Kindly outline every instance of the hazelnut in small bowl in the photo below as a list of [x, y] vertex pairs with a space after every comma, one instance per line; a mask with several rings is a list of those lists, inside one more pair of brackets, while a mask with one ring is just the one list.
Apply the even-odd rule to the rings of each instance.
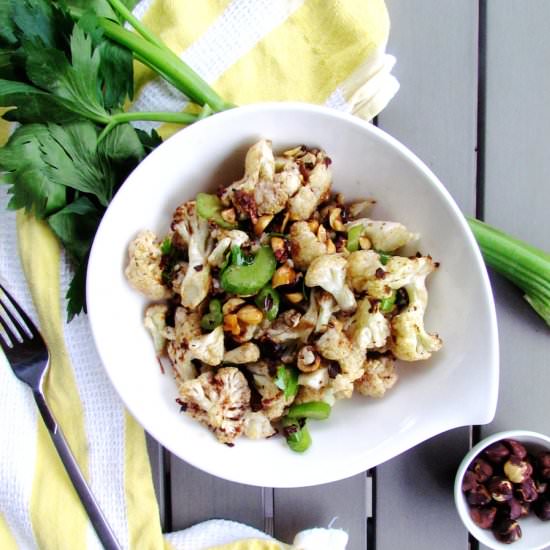
[[456, 474], [454, 490], [455, 503], [460, 517], [469, 532], [481, 543], [494, 550], [499, 550], [510, 546], [518, 550], [542, 550], [550, 546], [550, 436], [521, 429], [496, 433], [482, 440], [470, 450], [461, 463]]

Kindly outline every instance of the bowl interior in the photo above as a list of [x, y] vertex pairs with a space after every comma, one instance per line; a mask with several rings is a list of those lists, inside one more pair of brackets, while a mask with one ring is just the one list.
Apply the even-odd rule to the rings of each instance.
[[[104, 217], [94, 243], [88, 269], [87, 294], [89, 317], [98, 350], [109, 376], [131, 413], [156, 439], [182, 459], [214, 475], [243, 483], [277, 487], [307, 486], [345, 478], [387, 460], [435, 434], [457, 426], [490, 422], [495, 412], [498, 385], [498, 351], [494, 306], [485, 268], [471, 233], [452, 198], [431, 172], [408, 150], [372, 125], [326, 108], [297, 104], [265, 104], [236, 109], [216, 115], [174, 135], [140, 164], [118, 192]], [[429, 282], [430, 302], [426, 319], [427, 330], [439, 332], [444, 341], [444, 348], [428, 362], [398, 366], [399, 382], [382, 400], [359, 398], [337, 402], [328, 421], [311, 423], [313, 445], [303, 456], [289, 451], [282, 437], [259, 441], [240, 439], [233, 448], [218, 444], [210, 432], [178, 411], [176, 387], [170, 375], [161, 375], [148, 334], [141, 323], [146, 300], [128, 285], [123, 274], [129, 243], [140, 229], [151, 229], [161, 236], [166, 232], [174, 208], [200, 191], [213, 190], [242, 176], [244, 155], [248, 147], [262, 137], [271, 139], [276, 150], [302, 143], [323, 148], [332, 159], [333, 189], [344, 193], [347, 200], [374, 196], [378, 202], [372, 217], [401, 221], [412, 231], [421, 233], [418, 249], [433, 256], [442, 266]]]
[[464, 458], [457, 471], [454, 490], [455, 503], [460, 517], [466, 527], [475, 538], [486, 546], [494, 550], [501, 550], [511, 547], [518, 550], [542, 550], [550, 545], [550, 521], [541, 521], [533, 514], [519, 520], [522, 531], [522, 537], [511, 545], [502, 543], [495, 539], [490, 530], [480, 528], [472, 520], [469, 513], [470, 508], [461, 489], [463, 477], [473, 459], [491, 444], [504, 439], [514, 439], [524, 444], [528, 450], [534, 453], [550, 449], [550, 437], [543, 434], [521, 430], [513, 430], [494, 434], [484, 439], [474, 446]]

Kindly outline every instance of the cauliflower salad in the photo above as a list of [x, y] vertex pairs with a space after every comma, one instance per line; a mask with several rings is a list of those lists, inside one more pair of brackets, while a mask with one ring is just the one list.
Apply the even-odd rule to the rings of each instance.
[[202, 193], [175, 208], [168, 234], [160, 238], [148, 229], [140, 232], [129, 246], [129, 259], [125, 273], [130, 284], [153, 302], [145, 310], [144, 325], [151, 334], [157, 357], [170, 365], [177, 385], [181, 410], [208, 427], [220, 442], [231, 445], [242, 435], [256, 440], [283, 433], [291, 450], [303, 452], [312, 444], [307, 421], [327, 419], [336, 400], [350, 398], [354, 392], [379, 399], [397, 382], [396, 360], [408, 362], [426, 360], [443, 346], [440, 337], [424, 328], [424, 315], [428, 301], [426, 278], [439, 266], [429, 255], [400, 256], [402, 248], [419, 237], [400, 223], [370, 218], [375, 201], [370, 199], [347, 203], [342, 195], [332, 191], [331, 160], [323, 150], [300, 146], [275, 156], [270, 140], [260, 140], [247, 151], [242, 179], [218, 190], [216, 194]]

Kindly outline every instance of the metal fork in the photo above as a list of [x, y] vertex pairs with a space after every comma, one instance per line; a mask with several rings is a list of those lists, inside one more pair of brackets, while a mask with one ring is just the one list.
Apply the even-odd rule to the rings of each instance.
[[47, 404], [43, 391], [44, 380], [49, 367], [50, 355], [45, 342], [37, 328], [29, 317], [2, 285], [0, 285], [0, 344], [17, 378], [32, 388], [34, 398], [47, 428], [68, 474], [86, 510], [92, 524], [103, 546], [108, 550], [121, 550], [120, 546], [79, 468], [77, 463], [60, 428]]

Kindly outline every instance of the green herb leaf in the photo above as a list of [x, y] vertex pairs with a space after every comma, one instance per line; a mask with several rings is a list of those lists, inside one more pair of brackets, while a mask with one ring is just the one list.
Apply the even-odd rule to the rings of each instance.
[[76, 266], [76, 269], [66, 295], [67, 303], [67, 322], [70, 322], [74, 317], [76, 315], [82, 312], [86, 312], [85, 289], [87, 262], [87, 258], [86, 261]]
[[102, 215], [102, 211], [85, 196], [82, 196], [47, 219], [48, 223], [62, 243], [66, 249], [76, 262], [84, 262], [90, 250], [94, 235]]
[[296, 369], [281, 364], [277, 369], [276, 373], [275, 384], [278, 388], [282, 390], [286, 399], [292, 398], [297, 394], [298, 388], [298, 373]]

